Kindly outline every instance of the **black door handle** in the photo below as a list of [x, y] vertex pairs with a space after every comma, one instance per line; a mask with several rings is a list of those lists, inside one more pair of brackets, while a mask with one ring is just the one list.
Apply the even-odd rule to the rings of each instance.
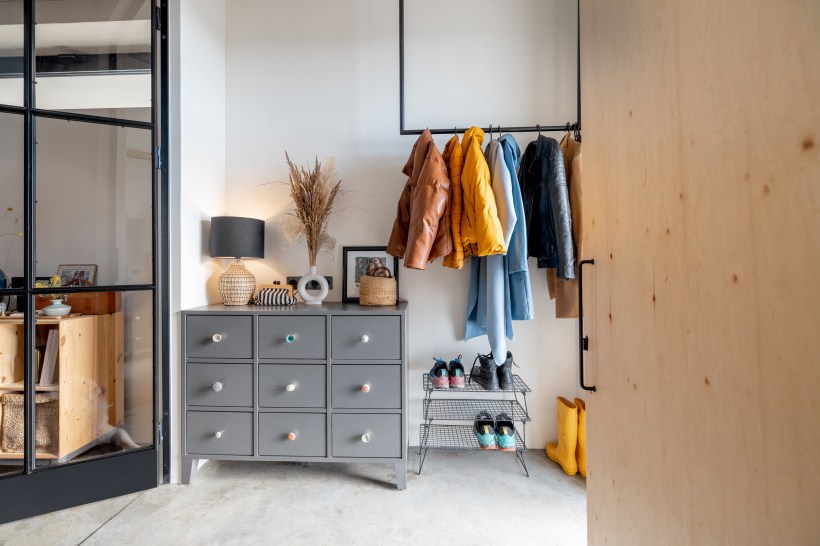
[[584, 379], [584, 352], [588, 350], [589, 338], [584, 334], [583, 299], [583, 278], [582, 273], [584, 265], [595, 265], [595, 259], [581, 260], [578, 267], [578, 282], [579, 316], [579, 369], [580, 385], [582, 389], [596, 393], [596, 386], [586, 386]]

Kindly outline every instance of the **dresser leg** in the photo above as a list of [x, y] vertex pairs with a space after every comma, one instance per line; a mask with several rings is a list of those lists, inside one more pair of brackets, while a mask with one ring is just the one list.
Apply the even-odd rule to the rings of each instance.
[[397, 490], [405, 490], [407, 482], [407, 463], [397, 463], [393, 466], [395, 466]]
[[183, 459], [182, 464], [182, 483], [187, 485], [190, 484], [192, 479], [196, 472], [198, 466], [199, 460], [197, 459]]

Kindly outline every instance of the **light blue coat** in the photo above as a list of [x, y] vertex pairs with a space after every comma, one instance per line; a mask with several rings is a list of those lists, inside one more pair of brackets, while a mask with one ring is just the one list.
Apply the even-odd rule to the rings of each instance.
[[[492, 353], [497, 364], [503, 363], [507, 352], [506, 339], [513, 340], [512, 319], [521, 320], [531, 319], [533, 307], [528, 275], [526, 233], [523, 204], [516, 174], [519, 150], [512, 137], [504, 136], [501, 141], [490, 141], [485, 151], [485, 157], [490, 168], [493, 190], [499, 217], [508, 251], [507, 255], [496, 255], [471, 259], [471, 275], [469, 289], [465, 340], [487, 334]], [[510, 162], [505, 158], [509, 154]]]
[[518, 180], [518, 172], [520, 164], [520, 150], [515, 138], [508, 134], [502, 136], [499, 140], [503, 150], [504, 162], [509, 171], [512, 182], [513, 203], [515, 208], [517, 219], [511, 240], [508, 245], [507, 264], [509, 276], [511, 312], [511, 320], [534, 320], [534, 305], [530, 281], [528, 263], [528, 246], [526, 225], [522, 194]]

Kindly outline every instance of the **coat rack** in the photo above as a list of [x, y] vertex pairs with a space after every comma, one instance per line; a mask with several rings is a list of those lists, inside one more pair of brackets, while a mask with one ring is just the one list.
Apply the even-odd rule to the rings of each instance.
[[[574, 131], [580, 140], [581, 122], [581, 77], [580, 54], [580, 0], [577, 0], [577, 12], [578, 16], [577, 31], [577, 118], [575, 122], [553, 125], [513, 126], [494, 126], [495, 130], [506, 132], [547, 132]], [[420, 135], [425, 129], [406, 129], [405, 124], [405, 88], [404, 65], [404, 0], [399, 0], [399, 34], [400, 74], [400, 135]], [[464, 128], [452, 127], [454, 128], [441, 128], [427, 129], [433, 134], [446, 134], [463, 133], [468, 129]], [[481, 129], [488, 132], [493, 131], [493, 125]]]

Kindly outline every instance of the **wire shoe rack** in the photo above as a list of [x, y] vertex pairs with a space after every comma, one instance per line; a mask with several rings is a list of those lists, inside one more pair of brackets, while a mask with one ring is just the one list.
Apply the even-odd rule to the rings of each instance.
[[[503, 413], [509, 415], [516, 424], [515, 453], [525, 476], [530, 477], [523, 454], [526, 449], [526, 424], [531, 421], [528, 411], [526, 396], [531, 390], [518, 375], [514, 375], [514, 383], [513, 390], [485, 389], [475, 382], [467, 382], [464, 389], [434, 388], [428, 373], [423, 373], [423, 386], [425, 393], [423, 404], [423, 422], [420, 426], [419, 433], [420, 442], [418, 475], [420, 475], [429, 449], [435, 449], [456, 451], [477, 450], [481, 449], [473, 430], [473, 422], [479, 412], [486, 411], [493, 416]], [[480, 397], [468, 398], [446, 396], [452, 394], [473, 394], [504, 395], [505, 398]], [[457, 424], [460, 420], [470, 424]], [[441, 393], [444, 397], [433, 397]]]

